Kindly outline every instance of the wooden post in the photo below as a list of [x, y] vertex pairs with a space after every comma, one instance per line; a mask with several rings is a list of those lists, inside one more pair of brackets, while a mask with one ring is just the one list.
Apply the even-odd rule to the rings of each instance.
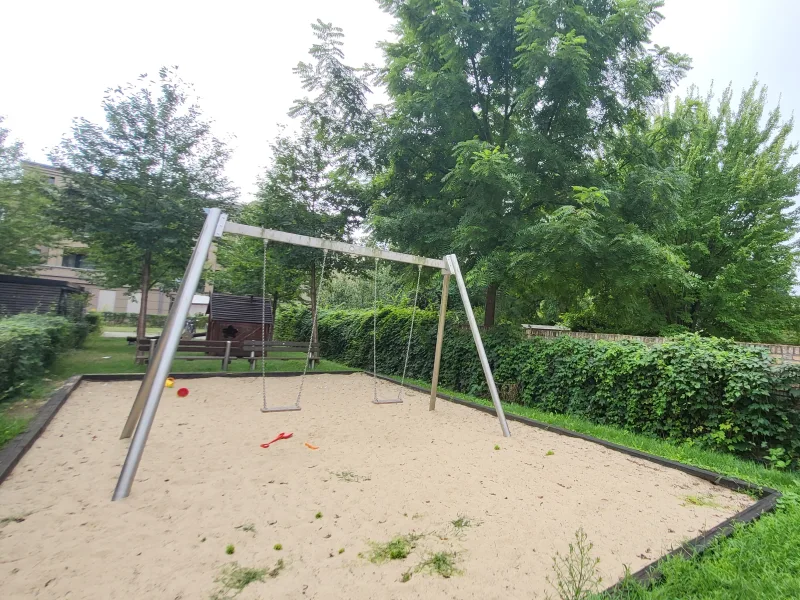
[[450, 277], [450, 273], [443, 273], [443, 279], [442, 296], [440, 309], [434, 360], [431, 388], [431, 393], [429, 406], [429, 410], [434, 411], [436, 403], [441, 354], [443, 342], [443, 338], [446, 316]]

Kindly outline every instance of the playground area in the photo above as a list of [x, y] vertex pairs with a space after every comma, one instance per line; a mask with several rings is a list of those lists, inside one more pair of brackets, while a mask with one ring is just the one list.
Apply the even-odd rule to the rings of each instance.
[[[372, 405], [373, 379], [365, 374], [319, 374], [307, 377], [303, 409], [299, 412], [261, 414], [261, 381], [257, 378], [212, 378], [177, 381], [191, 391], [185, 398], [166, 391], [129, 499], [109, 501], [129, 443], [117, 439], [139, 382], [82, 382], [0, 489], [0, 587], [5, 598], [226, 598], [238, 591], [230, 586], [231, 564], [266, 571], [241, 591], [238, 598], [370, 598], [376, 595], [395, 598], [544, 598], [556, 553], [565, 554], [578, 528], [588, 534], [605, 588], [623, 575], [626, 564], [633, 572], [753, 503], [753, 499], [688, 475], [584, 441], [515, 423], [512, 438], [502, 438], [495, 417], [442, 400], [431, 413], [426, 395], [405, 389], [404, 404]], [[295, 396], [299, 377], [270, 377], [267, 382], [270, 399], [279, 404]], [[389, 559], [381, 545], [401, 537], [409, 554], [405, 558]], [[400, 386], [379, 380], [380, 397], [397, 396]], [[438, 554], [453, 568], [445, 578], [430, 562]], [[282, 432], [294, 434], [266, 449], [259, 447]]]

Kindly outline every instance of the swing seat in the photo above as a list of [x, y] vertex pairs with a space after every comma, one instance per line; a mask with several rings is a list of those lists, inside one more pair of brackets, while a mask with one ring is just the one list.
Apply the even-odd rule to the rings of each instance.
[[386, 399], [377, 399], [377, 398], [372, 401], [375, 404], [396, 404], [403, 403], [403, 400], [399, 399], [400, 398]]
[[292, 405], [293, 406], [271, 407], [265, 408], [261, 408], [261, 413], [277, 412], [281, 412], [300, 411], [301, 409], [300, 407]]

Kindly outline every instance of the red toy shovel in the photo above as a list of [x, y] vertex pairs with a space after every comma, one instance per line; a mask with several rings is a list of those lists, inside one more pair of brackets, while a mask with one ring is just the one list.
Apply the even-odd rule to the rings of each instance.
[[260, 445], [261, 448], [267, 448], [272, 444], [280, 440], [287, 439], [291, 438], [293, 435], [293, 433], [288, 433], [281, 432], [276, 438], [269, 442]]

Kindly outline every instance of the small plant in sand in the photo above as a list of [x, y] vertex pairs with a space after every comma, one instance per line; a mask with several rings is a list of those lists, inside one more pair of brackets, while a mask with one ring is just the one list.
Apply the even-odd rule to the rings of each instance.
[[235, 529], [239, 529], [245, 532], [249, 532], [255, 534], [256, 530], [255, 525], [252, 523], [245, 523], [247, 524], [240, 525], [236, 527], [235, 528]]
[[545, 455], [546, 456], [551, 456], [555, 454], [553, 450], [548, 450]]
[[10, 523], [19, 523], [24, 522], [28, 514], [22, 515], [14, 515], [2, 518], [0, 518], [0, 526], [4, 526]]
[[465, 515], [458, 515], [458, 517], [449, 523], [457, 530], [459, 530], [470, 527], [477, 524], [471, 519]]
[[409, 581], [411, 579], [412, 575], [412, 571], [409, 570], [402, 573], [400, 581], [404, 583]]
[[500, 447], [499, 445], [495, 445], [494, 448], [494, 450], [498, 451], [499, 449], [500, 451]]
[[357, 483], [365, 481], [369, 481], [372, 479], [368, 476], [361, 476], [351, 471], [342, 471], [340, 472], [331, 473], [334, 475], [340, 480], [346, 482], [355, 482]]
[[233, 544], [228, 544], [225, 549], [225, 553], [228, 555], [230, 555], [234, 554], [235, 550], [235, 548]]
[[321, 519], [323, 515], [322, 512], [317, 512], [315, 515], [315, 519]]
[[273, 549], [277, 551], [281, 551], [282, 549], [282, 544], [278, 543], [276, 543], [273, 547]]
[[457, 553], [453, 552], [448, 552], [442, 551], [430, 555], [414, 569], [418, 572], [426, 572], [438, 575], [445, 578], [450, 578], [463, 572], [456, 568]]
[[575, 542], [569, 544], [569, 549], [566, 557], [557, 552], [553, 560], [554, 579], [548, 576], [547, 580], [556, 592], [558, 600], [587, 600], [595, 594], [602, 579], [597, 571], [600, 560], [591, 556], [593, 545], [582, 528], [575, 532]]
[[223, 600], [235, 597], [246, 587], [253, 582], [263, 582], [267, 574], [267, 570], [239, 566], [236, 562], [223, 566], [223, 572], [216, 580], [222, 588], [211, 596], [211, 600]]
[[713, 496], [709, 494], [710, 495], [696, 495], [698, 496], [690, 495], [684, 496], [683, 499], [686, 503], [696, 506], [700, 506], [718, 508], [722, 507], [714, 500]]
[[338, 554], [341, 554], [345, 552], [345, 549], [344, 548], [340, 548], [338, 551]]
[[371, 551], [368, 558], [371, 562], [379, 564], [391, 560], [405, 559], [416, 546], [416, 541], [423, 537], [418, 534], [406, 534], [408, 535], [398, 536], [383, 544], [371, 542]]

